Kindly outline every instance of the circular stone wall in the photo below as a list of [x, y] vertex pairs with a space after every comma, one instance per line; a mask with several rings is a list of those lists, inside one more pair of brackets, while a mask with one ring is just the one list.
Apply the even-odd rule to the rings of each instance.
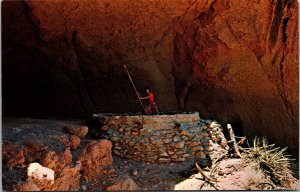
[[126, 115], [98, 114], [93, 117], [99, 118], [101, 126], [100, 128], [101, 132], [107, 136], [113, 143], [113, 152], [118, 156], [139, 161], [163, 163], [180, 162], [184, 161], [189, 158], [204, 159], [212, 150], [212, 142], [222, 140], [220, 134], [222, 134], [221, 126], [217, 124], [211, 128], [204, 121], [200, 121], [200, 117], [198, 112], [185, 114], [159, 115]]

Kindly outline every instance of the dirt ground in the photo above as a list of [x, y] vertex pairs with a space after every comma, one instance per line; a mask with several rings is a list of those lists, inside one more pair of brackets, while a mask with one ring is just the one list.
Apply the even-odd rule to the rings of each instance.
[[[116, 182], [116, 179], [125, 178], [131, 178], [137, 184], [139, 189], [144, 190], [212, 190], [216, 189], [221, 190], [256, 190], [279, 189], [285, 189], [270, 184], [270, 179], [265, 175], [259, 171], [254, 169], [251, 164], [246, 164], [243, 159], [230, 158], [226, 158], [218, 162], [217, 166], [209, 168], [203, 168], [205, 175], [211, 178], [211, 184], [204, 181], [203, 177], [197, 170], [194, 165], [194, 160], [187, 161], [182, 163], [162, 164], [148, 163], [140, 162], [113, 156], [113, 163], [111, 171], [105, 175], [100, 179], [88, 182], [81, 181], [81, 190], [102, 190]], [[25, 140], [34, 140], [47, 146], [55, 151], [59, 151], [63, 150], [63, 145], [58, 141], [60, 136], [67, 134], [62, 131], [62, 126], [66, 124], [80, 124], [87, 123], [83, 120], [78, 119], [74, 120], [49, 120], [22, 118], [3, 118], [2, 123], [2, 141], [10, 141], [21, 146]], [[3, 167], [2, 181], [4, 189], [10, 185], [26, 179], [26, 167], [18, 166], [11, 168]], [[81, 147], [71, 152], [73, 157], [78, 157], [82, 147], [87, 141], [95, 139], [92, 130], [81, 142]], [[212, 156], [215, 159], [221, 156], [223, 152], [218, 145], [214, 145], [215, 150]], [[292, 189], [298, 189], [297, 186], [292, 186]]]
[[[88, 182], [80, 182], [84, 189], [92, 190], [103, 189], [107, 186], [109, 186], [115, 182], [115, 178], [132, 178], [141, 189], [169, 190], [173, 189], [176, 183], [184, 179], [181, 175], [193, 168], [193, 161], [188, 161], [181, 163], [175, 163], [167, 165], [161, 164], [154, 164], [139, 162], [127, 159], [123, 159], [113, 155], [113, 165], [114, 171], [108, 174], [104, 177], [96, 181]], [[83, 124], [86, 122], [80, 119], [74, 120], [48, 120], [24, 118], [4, 118], [2, 122], [2, 141], [10, 141], [21, 146], [25, 140], [34, 140], [41, 144], [47, 145], [50, 148], [55, 151], [62, 151], [64, 146], [58, 141], [60, 136], [68, 134], [62, 131], [62, 126], [66, 124]], [[2, 180], [4, 184], [8, 184], [16, 183], [20, 180], [26, 180], [26, 167], [17, 166], [13, 169], [4, 167]], [[86, 138], [82, 139], [81, 147], [76, 150], [72, 150], [73, 157], [78, 157], [82, 146], [87, 142], [94, 139], [93, 135], [88, 135]]]

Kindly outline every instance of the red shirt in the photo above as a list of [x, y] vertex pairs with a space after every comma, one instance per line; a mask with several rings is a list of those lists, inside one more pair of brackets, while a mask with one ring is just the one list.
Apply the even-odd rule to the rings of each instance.
[[151, 103], [155, 102], [154, 101], [154, 97], [153, 93], [149, 93], [148, 97], [149, 95], [148, 101]]

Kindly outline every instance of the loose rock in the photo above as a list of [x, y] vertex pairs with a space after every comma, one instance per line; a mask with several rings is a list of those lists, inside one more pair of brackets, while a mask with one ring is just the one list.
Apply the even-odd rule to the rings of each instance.
[[106, 168], [112, 164], [112, 159], [111, 152], [112, 144], [110, 141], [106, 140], [101, 140], [99, 141], [92, 141], [88, 142], [81, 152], [79, 159], [82, 164], [82, 168], [83, 166], [84, 168], [82, 171], [82, 178], [87, 181], [90, 181], [99, 177], [100, 177], [104, 170]]
[[75, 150], [76, 149], [77, 149], [80, 144], [80, 138], [79, 137], [75, 135], [71, 135], [69, 138], [70, 142], [70, 147]]
[[70, 134], [76, 135], [82, 139], [83, 138], [87, 135], [88, 131], [88, 127], [87, 126], [83, 126], [69, 125], [65, 125], [64, 124], [63, 129], [66, 131]]
[[121, 179], [115, 184], [111, 186], [105, 188], [107, 189], [104, 189], [110, 191], [113, 190], [136, 190], [138, 189], [138, 185], [130, 178], [126, 178], [128, 179]]
[[54, 172], [53, 170], [46, 167], [44, 167], [38, 163], [31, 163], [28, 168], [27, 174], [28, 176], [29, 182], [35, 183], [37, 187], [42, 188], [43, 188], [48, 185], [49, 186], [51, 186], [54, 182]]

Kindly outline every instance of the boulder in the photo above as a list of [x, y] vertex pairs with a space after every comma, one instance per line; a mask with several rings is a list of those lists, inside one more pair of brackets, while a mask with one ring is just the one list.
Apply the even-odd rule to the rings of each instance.
[[17, 165], [21, 165], [25, 163], [25, 161], [24, 150], [20, 149], [16, 149], [16, 150], [11, 152], [10, 154], [11, 154], [10, 158], [8, 158], [6, 162], [6, 166], [11, 167], [15, 167]]
[[68, 166], [61, 168], [59, 172], [54, 172], [53, 170], [43, 166], [37, 163], [31, 163], [28, 168], [26, 181], [20, 182], [12, 186], [12, 190], [23, 191], [42, 191], [40, 190], [47, 191], [78, 191], [80, 188], [80, 177], [81, 163], [79, 162], [73, 167]]
[[66, 164], [71, 164], [72, 162], [72, 155], [70, 149], [70, 147], [67, 147], [64, 152], [63, 154], [64, 158]]
[[32, 153], [34, 153], [42, 151], [48, 149], [48, 146], [46, 145], [44, 145], [44, 143], [38, 140], [36, 140], [30, 139], [32, 140], [25, 140], [23, 143], [29, 151], [27, 152]]
[[12, 191], [38, 191], [42, 190], [34, 183], [25, 181], [21, 181], [23, 182], [20, 182], [17, 184], [13, 186], [12, 187]]
[[51, 187], [47, 188], [44, 189], [47, 191], [70, 191], [78, 191], [80, 188], [80, 177], [81, 163], [79, 163], [73, 167], [67, 166], [63, 168], [62, 169], [58, 175], [57, 173], [57, 178], [55, 178], [55, 182], [54, 183]]
[[44, 153], [43, 153], [41, 158], [40, 163], [44, 166], [49, 168], [52, 169], [56, 167], [56, 164], [58, 160], [58, 157], [54, 151], [48, 151]]
[[117, 183], [113, 185], [105, 188], [105, 190], [111, 191], [114, 190], [138, 190], [138, 185], [132, 180], [134, 179], [128, 178], [124, 179], [121, 179], [116, 182]]
[[66, 146], [71, 146], [70, 138], [66, 135], [60, 135], [58, 139], [60, 139], [58, 140]]
[[83, 169], [82, 170], [82, 176], [83, 180], [88, 181], [90, 181], [99, 177], [103, 177], [102, 173], [103, 173], [105, 169], [109, 169], [112, 164], [112, 153], [111, 155], [112, 144], [110, 141], [106, 140], [100, 140], [98, 141], [92, 141], [88, 142], [82, 150], [80, 155], [79, 160], [82, 164]]
[[2, 150], [2, 156], [4, 163], [7, 167], [14, 167], [17, 165], [23, 165], [25, 162], [25, 157], [27, 153], [27, 150], [24, 148], [17, 145], [14, 145], [12, 142], [8, 141], [3, 141]]
[[60, 172], [63, 167], [65, 166], [64, 152], [60, 152], [58, 156], [55, 151], [48, 150], [43, 153], [40, 160], [40, 164], [44, 166], [54, 170], [56, 172]]
[[83, 138], [87, 135], [88, 131], [88, 127], [87, 126], [75, 125], [65, 125], [64, 124], [63, 129], [70, 134], [76, 135], [81, 138]]
[[27, 171], [28, 181], [35, 184], [38, 188], [42, 189], [51, 187], [51, 186], [54, 182], [55, 177], [55, 173], [53, 170], [46, 167], [44, 167], [38, 163], [31, 163], [28, 168]]
[[75, 150], [76, 149], [77, 149], [80, 144], [80, 140], [81, 141], [79, 137], [75, 135], [70, 135], [69, 139], [70, 141], [70, 147]]

